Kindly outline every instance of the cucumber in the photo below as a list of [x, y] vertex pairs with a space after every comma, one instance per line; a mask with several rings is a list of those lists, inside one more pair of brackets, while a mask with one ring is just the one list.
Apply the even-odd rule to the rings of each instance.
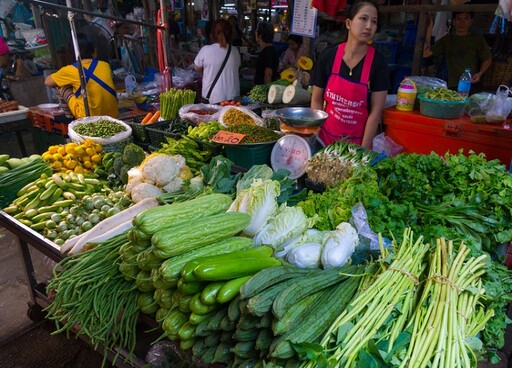
[[202, 263], [195, 268], [193, 272], [198, 279], [205, 281], [213, 281], [228, 280], [245, 276], [249, 276], [263, 269], [281, 265], [281, 263], [278, 259], [271, 257], [259, 257], [260, 258], [227, 259], [222, 261]]
[[252, 276], [246, 276], [234, 279], [233, 279], [223, 284], [218, 291], [216, 298], [218, 303], [225, 303], [229, 302], [235, 298], [239, 293], [241, 286]]
[[199, 257], [215, 255], [227, 253], [239, 250], [247, 249], [253, 245], [251, 239], [242, 237], [231, 237], [215, 243], [207, 245], [203, 247], [192, 250], [180, 256], [170, 258], [163, 262], [160, 268], [160, 275], [166, 280], [170, 281], [179, 278], [182, 272], [183, 267], [190, 261]]
[[204, 288], [201, 293], [201, 299], [202, 303], [209, 305], [210, 304], [214, 304], [217, 300], [217, 295], [222, 286], [226, 283], [224, 282], [213, 282], [215, 283], [210, 283], [204, 287]]

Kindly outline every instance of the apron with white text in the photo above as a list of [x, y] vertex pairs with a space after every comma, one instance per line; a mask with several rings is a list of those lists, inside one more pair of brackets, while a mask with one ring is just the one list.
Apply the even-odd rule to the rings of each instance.
[[328, 145], [339, 139], [343, 138], [353, 143], [361, 145], [367, 120], [369, 114], [368, 109], [368, 100], [369, 90], [368, 85], [371, 67], [375, 52], [374, 47], [369, 47], [366, 54], [359, 83], [348, 80], [339, 75], [346, 43], [343, 43], [338, 46], [332, 70], [327, 83], [324, 93], [324, 99], [326, 103], [325, 111], [330, 115], [320, 129], [319, 137], [324, 144]]

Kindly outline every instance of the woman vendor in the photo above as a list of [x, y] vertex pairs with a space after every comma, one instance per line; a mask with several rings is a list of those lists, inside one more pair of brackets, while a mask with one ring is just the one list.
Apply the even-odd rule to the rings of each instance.
[[348, 37], [346, 42], [325, 49], [320, 56], [312, 75], [313, 90], [312, 95], [311, 108], [324, 109], [330, 115], [320, 129], [319, 137], [323, 144], [328, 145], [337, 140], [343, 138], [367, 148], [371, 148], [373, 138], [376, 134], [380, 121], [390, 83], [385, 57], [368, 45], [377, 30], [378, 16], [378, 9], [375, 0], [356, 0], [350, 8], [345, 24], [348, 30]]
[[[95, 116], [106, 115], [117, 118], [119, 114], [117, 97], [113, 82], [111, 69], [108, 63], [99, 60], [95, 58], [96, 52], [92, 38], [87, 34], [83, 33], [79, 33], [77, 37], [86, 83], [87, 99], [90, 115]], [[86, 116], [85, 108], [83, 98], [81, 94], [81, 86], [77, 62], [63, 67], [59, 70], [46, 78], [45, 83], [48, 87], [56, 88], [57, 95], [61, 106], [69, 117], [81, 118]]]

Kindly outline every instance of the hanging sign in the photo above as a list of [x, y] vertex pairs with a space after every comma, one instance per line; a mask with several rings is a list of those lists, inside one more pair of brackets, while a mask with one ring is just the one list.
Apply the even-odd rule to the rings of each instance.
[[291, 33], [304, 36], [313, 38], [315, 35], [317, 16], [317, 9], [311, 7], [311, 0], [295, 0], [293, 5], [292, 14], [291, 29]]

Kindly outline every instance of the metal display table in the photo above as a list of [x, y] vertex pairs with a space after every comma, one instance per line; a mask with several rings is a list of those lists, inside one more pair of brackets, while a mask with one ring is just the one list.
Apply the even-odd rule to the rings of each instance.
[[[29, 248], [31, 247], [57, 263], [64, 258], [58, 246], [41, 235], [18, 221], [4, 212], [0, 210], [0, 225], [16, 236], [19, 246], [26, 278], [29, 286], [30, 298], [28, 314], [29, 318], [34, 321], [42, 321], [45, 317], [44, 310], [50, 303], [46, 291], [46, 285], [43, 283], [38, 283], [35, 276], [33, 263]], [[145, 336], [144, 331], [154, 328], [158, 326], [155, 321], [148, 317], [143, 316], [140, 322], [140, 334], [137, 332], [137, 345], [134, 358], [132, 357], [127, 361], [128, 353], [125, 349], [119, 349], [119, 356], [116, 362], [116, 366], [121, 368], [128, 367], [141, 367], [146, 364], [144, 360], [139, 357], [144, 356], [149, 349], [151, 341], [147, 340], [152, 336]], [[112, 362], [118, 351], [111, 350], [107, 354], [107, 359]], [[79, 337], [87, 343], [90, 343], [85, 335], [80, 334]], [[98, 352], [103, 351], [103, 348], [99, 347]]]

